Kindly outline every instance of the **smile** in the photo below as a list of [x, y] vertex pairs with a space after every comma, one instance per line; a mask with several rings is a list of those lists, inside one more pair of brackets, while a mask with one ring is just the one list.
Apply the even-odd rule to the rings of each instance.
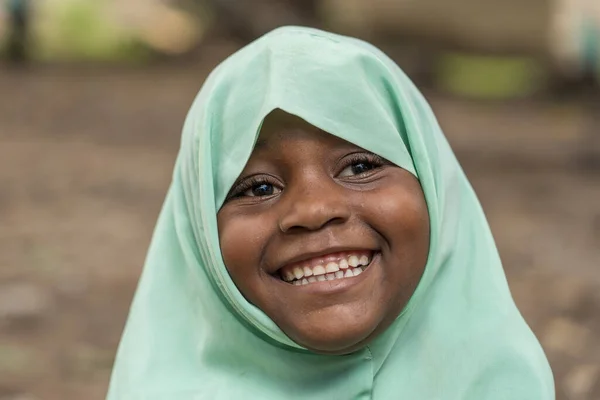
[[369, 266], [373, 257], [373, 252], [366, 250], [339, 252], [306, 260], [282, 267], [279, 272], [281, 279], [290, 284], [298, 286], [319, 282], [350, 278], [359, 275]]

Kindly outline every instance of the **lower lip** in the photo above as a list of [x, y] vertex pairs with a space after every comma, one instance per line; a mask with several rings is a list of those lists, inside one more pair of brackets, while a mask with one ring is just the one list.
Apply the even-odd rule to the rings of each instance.
[[300, 290], [307, 293], [318, 294], [334, 294], [348, 289], [351, 287], [359, 284], [370, 277], [370, 271], [374, 269], [373, 267], [378, 266], [381, 255], [381, 252], [376, 252], [371, 261], [365, 270], [360, 274], [356, 276], [345, 278], [340, 278], [329, 281], [318, 281], [303, 285], [292, 285], [279, 279], [279, 281], [287, 286], [287, 289]]

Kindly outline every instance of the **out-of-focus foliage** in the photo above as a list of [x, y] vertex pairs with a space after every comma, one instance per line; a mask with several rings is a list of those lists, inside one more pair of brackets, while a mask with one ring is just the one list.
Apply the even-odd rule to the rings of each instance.
[[445, 53], [440, 56], [436, 65], [436, 82], [439, 88], [463, 96], [501, 99], [523, 97], [536, 93], [544, 84], [547, 78], [545, 70], [531, 58], [514, 56], [471, 55], [460, 53]]
[[[205, 22], [200, 18], [204, 13], [195, 15], [177, 8], [173, 5], [155, 0], [131, 0], [124, 2], [113, 0], [40, 0], [29, 2], [29, 18], [28, 56], [34, 59], [48, 61], [75, 61], [79, 60], [94, 61], [118, 60], [123, 61], [143, 61], [153, 54], [178, 54], [185, 53], [196, 44], [204, 32]], [[10, 35], [10, 16], [8, 0], [4, 0], [0, 18], [0, 43], [5, 45]]]
[[148, 54], [137, 38], [129, 33], [125, 28], [106, 20], [105, 3], [97, 2], [71, 0], [67, 2], [51, 3], [46, 1], [43, 6], [36, 10], [36, 25], [34, 29], [35, 52], [34, 57], [44, 59], [75, 59], [98, 60], [116, 59], [129, 60], [140, 59]]

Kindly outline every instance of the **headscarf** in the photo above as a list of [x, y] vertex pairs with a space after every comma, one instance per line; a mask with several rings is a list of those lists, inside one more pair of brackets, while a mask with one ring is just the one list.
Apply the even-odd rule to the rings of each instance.
[[[209, 75], [188, 113], [172, 180], [154, 234], [117, 356], [108, 396], [108, 400], [245, 399], [354, 399], [533, 400], [554, 398], [553, 379], [545, 355], [512, 300], [494, 241], [478, 200], [450, 148], [426, 100], [394, 62], [376, 48], [359, 40], [308, 28], [286, 27], [270, 32], [228, 58]], [[231, 279], [221, 257], [217, 227], [217, 211], [249, 158], [264, 118], [276, 108], [299, 117], [314, 126], [383, 157], [417, 176], [424, 192], [430, 217], [430, 249], [425, 271], [413, 296], [392, 325], [365, 347], [348, 355], [321, 355], [310, 352], [287, 337], [270, 318], [244, 298]]]

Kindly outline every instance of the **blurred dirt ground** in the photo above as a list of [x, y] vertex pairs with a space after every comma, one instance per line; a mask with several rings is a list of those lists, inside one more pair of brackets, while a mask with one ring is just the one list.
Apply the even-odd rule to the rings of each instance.
[[[32, 68], [25, 70], [0, 69], [0, 400], [26, 400], [104, 399], [113, 359], [151, 234], [170, 179], [184, 117], [211, 64], [202, 67], [164, 66], [138, 70]], [[497, 241], [516, 302], [546, 349], [556, 376], [558, 399], [600, 400], [600, 173], [577, 168], [577, 151], [587, 146], [582, 138], [590, 129], [599, 131], [576, 104], [531, 103], [507, 104], [479, 104], [428, 94], [442, 124], [482, 202]]]

